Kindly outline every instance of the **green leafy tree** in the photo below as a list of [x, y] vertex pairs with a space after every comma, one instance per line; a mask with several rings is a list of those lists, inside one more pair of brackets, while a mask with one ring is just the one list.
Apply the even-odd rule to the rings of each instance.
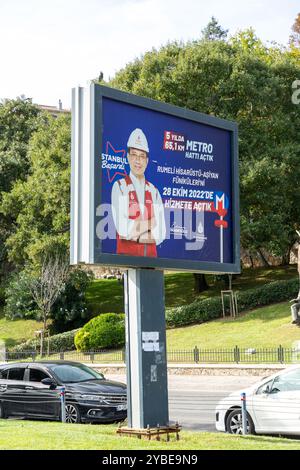
[[85, 324], [89, 316], [86, 299], [86, 289], [93, 279], [93, 273], [77, 269], [79, 268], [70, 270], [68, 279], [62, 292], [53, 306], [51, 313], [51, 331], [57, 333], [75, 329]]
[[299, 159], [300, 155], [300, 107], [291, 103], [291, 85], [300, 72], [300, 65], [286, 48], [275, 45], [267, 48], [251, 29], [239, 33], [228, 42], [222, 41], [196, 41], [185, 44], [175, 42], [167, 45], [158, 50], [153, 50], [120, 71], [109, 84], [114, 87], [141, 95], [223, 118], [237, 121], [239, 125], [239, 144], [241, 211], [241, 244], [253, 254], [266, 252], [281, 256], [284, 263], [288, 258], [289, 252], [295, 240], [295, 229], [300, 225], [300, 194], [297, 190], [300, 173]]
[[55, 119], [49, 115], [40, 126], [31, 139], [28, 152], [31, 170], [27, 180], [17, 182], [9, 193], [4, 193], [0, 211], [6, 217], [10, 217], [15, 221], [14, 229], [6, 241], [9, 259], [18, 267], [22, 267], [28, 262], [36, 266], [41, 265], [44, 258], [58, 253], [66, 253], [69, 246], [70, 181], [70, 116], [61, 116]]
[[4, 311], [6, 318], [11, 320], [22, 319], [36, 319], [40, 320], [40, 314], [38, 307], [31, 294], [31, 287], [33, 280], [32, 273], [26, 269], [22, 270], [22, 271], [13, 273], [5, 290], [5, 304]]
[[[31, 100], [19, 98], [15, 100], [5, 100], [0, 103], [0, 205], [4, 196], [10, 192], [16, 181], [25, 181], [30, 170], [30, 162], [27, 153], [29, 140], [37, 129], [41, 119], [39, 110], [32, 104]], [[7, 251], [5, 243], [7, 239], [11, 234], [14, 227], [15, 220], [11, 214], [4, 215], [3, 212], [0, 216], [0, 275], [3, 275], [13, 268], [7, 260]]]
[[[86, 299], [86, 290], [93, 278], [93, 274], [77, 268], [69, 270], [68, 275], [60, 287], [58, 296], [51, 305], [49, 310], [46, 314], [46, 321], [50, 318], [50, 324], [49, 328], [52, 334], [71, 330], [82, 326], [87, 320], [89, 316]], [[5, 304], [4, 311], [6, 318], [11, 320], [20, 319], [28, 319], [43, 320], [43, 309], [38, 304], [34, 297], [33, 292], [39, 286], [45, 288], [42, 285], [41, 273], [29, 266], [23, 270], [13, 273], [5, 290]]]

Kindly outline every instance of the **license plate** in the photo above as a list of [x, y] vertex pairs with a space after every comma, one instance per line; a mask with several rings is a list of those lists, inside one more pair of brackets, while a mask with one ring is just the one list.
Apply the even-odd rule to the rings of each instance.
[[118, 405], [117, 407], [117, 411], [120, 411], [127, 410], [127, 405], [125, 404], [123, 405]]

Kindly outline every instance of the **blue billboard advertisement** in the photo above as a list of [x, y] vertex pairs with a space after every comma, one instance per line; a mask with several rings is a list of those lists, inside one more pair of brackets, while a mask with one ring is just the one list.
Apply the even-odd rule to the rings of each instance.
[[[95, 122], [95, 135], [99, 145], [95, 157], [95, 173], [94, 178], [96, 202], [95, 241], [95, 260], [111, 261], [107, 264], [186, 269], [197, 271], [238, 272], [238, 218], [236, 213], [238, 194], [236, 184], [237, 176], [236, 151], [234, 147], [236, 127], [234, 122], [226, 128], [226, 121], [206, 119], [202, 115], [177, 108], [165, 105], [156, 107], [154, 101], [136, 97], [132, 101], [127, 93], [123, 99], [116, 99], [112, 91], [113, 98], [101, 92], [98, 98], [99, 117]], [[122, 97], [122, 93], [118, 92], [117, 97]]]

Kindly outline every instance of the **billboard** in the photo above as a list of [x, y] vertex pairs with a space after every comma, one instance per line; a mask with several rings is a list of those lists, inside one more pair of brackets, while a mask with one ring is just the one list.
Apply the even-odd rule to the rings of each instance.
[[180, 108], [97, 85], [91, 85], [86, 89], [73, 90], [72, 188], [71, 217], [71, 264], [81, 263], [184, 270], [197, 272], [234, 273], [240, 270], [239, 241], [239, 211], [237, 129], [236, 123]]

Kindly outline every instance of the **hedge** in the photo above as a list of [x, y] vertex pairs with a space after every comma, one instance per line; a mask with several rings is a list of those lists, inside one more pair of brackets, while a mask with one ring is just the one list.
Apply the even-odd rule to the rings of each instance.
[[[74, 340], [75, 336], [79, 329], [77, 329], [51, 336], [50, 337], [50, 352], [71, 351], [75, 349], [74, 344]], [[40, 348], [40, 339], [34, 339], [18, 345], [10, 349], [11, 352], [20, 352], [35, 351], [37, 348], [38, 352]], [[48, 340], [45, 338], [44, 345], [45, 350], [47, 350], [48, 344]]]
[[[243, 291], [237, 293], [238, 311], [240, 312], [291, 299], [297, 296], [299, 288], [299, 282], [297, 278], [295, 279], [278, 281], [272, 282], [260, 287]], [[222, 305], [220, 296], [202, 300], [197, 300], [186, 306], [177, 307], [166, 310], [166, 323], [168, 328], [172, 328], [184, 326], [192, 324], [199, 324], [214, 319], [219, 318], [222, 314]]]

